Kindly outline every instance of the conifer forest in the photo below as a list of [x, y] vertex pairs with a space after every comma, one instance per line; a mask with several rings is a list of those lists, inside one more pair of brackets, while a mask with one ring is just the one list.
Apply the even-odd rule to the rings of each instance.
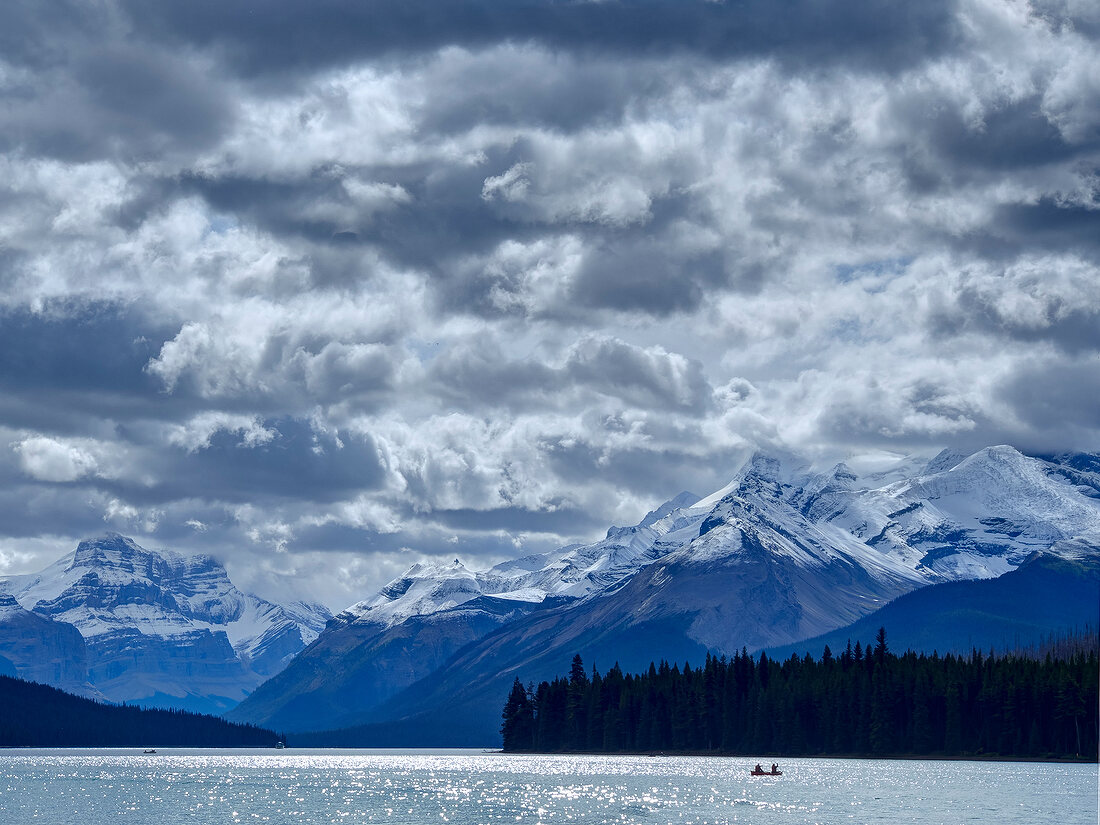
[[273, 747], [279, 736], [274, 732], [250, 725], [229, 723], [221, 718], [178, 710], [145, 709], [130, 705], [109, 705], [73, 695], [51, 687], [0, 675], [0, 747], [141, 747], [151, 745], [162, 747]]
[[755, 659], [744, 650], [732, 658], [707, 656], [702, 666], [652, 664], [644, 674], [624, 674], [617, 664], [604, 674], [587, 673], [580, 656], [574, 657], [569, 675], [533, 686], [515, 681], [504, 708], [502, 731], [505, 752], [686, 752], [743, 754], [887, 756], [984, 756], [1010, 758], [1075, 758], [1096, 761], [1098, 744], [1098, 664], [1096, 650], [1076, 651], [1064, 657], [1046, 656], [1042, 659], [1013, 655], [895, 654], [887, 649], [885, 630], [880, 629], [875, 646], [850, 645], [837, 657], [826, 646], [820, 659], [794, 656], [780, 663], [762, 653]]

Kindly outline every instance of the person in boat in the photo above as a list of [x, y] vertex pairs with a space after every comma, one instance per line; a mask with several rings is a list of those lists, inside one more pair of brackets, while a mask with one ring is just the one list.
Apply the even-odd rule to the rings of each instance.
[[771, 767], [771, 772], [774, 774], [778, 772], [778, 765], [774, 762]]
[[762, 766], [758, 763], [757, 763], [754, 769], [755, 772], [762, 773], [763, 771]]

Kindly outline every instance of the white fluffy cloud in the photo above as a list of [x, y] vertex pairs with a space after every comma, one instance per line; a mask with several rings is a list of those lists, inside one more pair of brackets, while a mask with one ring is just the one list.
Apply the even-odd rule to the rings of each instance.
[[19, 455], [23, 472], [37, 480], [49, 482], [71, 482], [95, 474], [98, 468], [98, 463], [92, 451], [81, 445], [63, 442], [53, 438], [41, 436], [27, 438], [15, 444], [14, 448]]

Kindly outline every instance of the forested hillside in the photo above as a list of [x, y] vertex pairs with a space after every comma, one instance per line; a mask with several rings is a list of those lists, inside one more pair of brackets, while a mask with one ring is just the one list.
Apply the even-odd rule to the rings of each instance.
[[234, 724], [215, 717], [180, 711], [142, 709], [135, 706], [107, 705], [72, 695], [48, 686], [0, 676], [0, 746], [63, 747], [273, 747], [278, 737], [274, 732], [249, 725]]
[[707, 657], [703, 666], [651, 665], [647, 673], [627, 676], [616, 666], [605, 674], [587, 674], [578, 655], [569, 674], [531, 689], [516, 681], [504, 709], [502, 731], [505, 750], [623, 752], [675, 751], [797, 755], [906, 755], [1098, 758], [1098, 663], [1095, 651], [1041, 660], [1020, 656], [894, 654], [888, 650], [884, 631], [880, 631], [876, 646], [850, 645], [837, 657], [827, 647], [820, 659], [792, 657], [783, 662], [741, 653], [731, 659]]

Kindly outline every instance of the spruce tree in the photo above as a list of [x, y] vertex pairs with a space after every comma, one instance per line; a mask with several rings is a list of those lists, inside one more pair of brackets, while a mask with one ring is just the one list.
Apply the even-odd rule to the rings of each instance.
[[527, 690], [516, 677], [503, 710], [501, 731], [504, 751], [523, 751], [535, 749], [535, 718], [534, 709]]

